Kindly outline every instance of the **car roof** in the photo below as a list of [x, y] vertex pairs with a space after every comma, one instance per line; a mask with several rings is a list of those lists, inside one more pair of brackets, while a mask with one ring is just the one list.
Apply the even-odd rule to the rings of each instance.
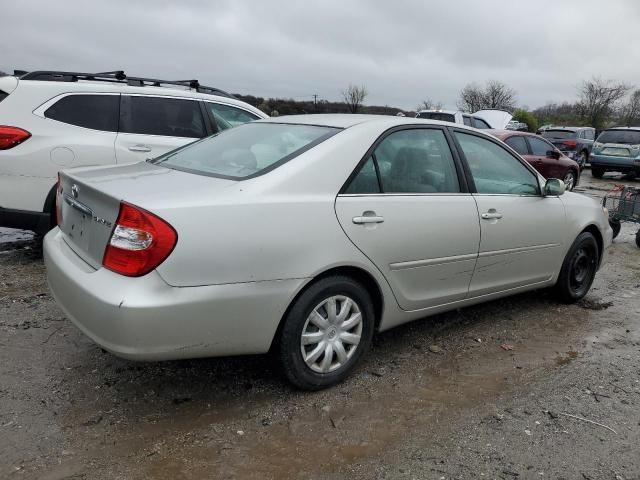
[[[372, 124], [387, 125], [389, 128], [395, 125], [419, 125], [417, 124], [451, 126], [453, 125], [449, 122], [411, 117], [401, 117], [386, 115], [360, 114], [303, 114], [301, 115], [292, 115], [276, 117], [271, 117], [267, 119], [259, 120], [259, 122], [323, 126], [346, 129], [361, 124]], [[463, 124], [455, 124], [456, 128], [463, 128]]]

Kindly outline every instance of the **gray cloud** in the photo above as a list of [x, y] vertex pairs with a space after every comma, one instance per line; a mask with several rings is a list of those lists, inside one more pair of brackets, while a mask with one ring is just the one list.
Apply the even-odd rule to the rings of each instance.
[[300, 2], [277, 0], [257, 2], [189, 0], [180, 2], [111, 0], [107, 2], [23, 0], [1, 13], [0, 30], [5, 47], [0, 55], [0, 69], [56, 69], [96, 71], [124, 68], [129, 74], [173, 78], [199, 78], [201, 82], [235, 92], [267, 96], [306, 98], [315, 93], [328, 100], [340, 99], [340, 91], [350, 82], [366, 85], [370, 93], [366, 103], [412, 108], [427, 96], [453, 108], [459, 91], [468, 82], [484, 83], [487, 79], [499, 79], [517, 90], [519, 104], [535, 107], [550, 101], [574, 100], [577, 84], [595, 75], [634, 83], [639, 75], [640, 53], [632, 39], [640, 19], [640, 3], [633, 1], [570, 0], [566, 1], [539, 0], [535, 2], [496, 0], [417, 1], [326, 0], [322, 2]]

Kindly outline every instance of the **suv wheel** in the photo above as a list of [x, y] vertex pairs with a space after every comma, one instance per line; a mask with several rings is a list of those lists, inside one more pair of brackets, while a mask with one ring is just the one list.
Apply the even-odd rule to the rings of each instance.
[[573, 303], [584, 297], [588, 292], [595, 277], [599, 260], [599, 250], [598, 245], [593, 235], [588, 232], [582, 232], [575, 240], [566, 256], [562, 266], [558, 280], [555, 286], [555, 290], [561, 301], [568, 303]]
[[285, 319], [280, 338], [280, 362], [285, 375], [290, 382], [299, 388], [307, 390], [318, 390], [338, 383], [346, 378], [370, 346], [374, 329], [374, 312], [371, 297], [365, 288], [351, 278], [343, 276], [331, 276], [318, 281], [309, 288], [296, 300]]
[[592, 167], [591, 172], [593, 177], [598, 178], [602, 178], [605, 172], [605, 169], [600, 167]]

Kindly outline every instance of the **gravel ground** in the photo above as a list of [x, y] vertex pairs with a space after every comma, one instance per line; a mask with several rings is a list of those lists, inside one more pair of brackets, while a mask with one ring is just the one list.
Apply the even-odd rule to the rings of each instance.
[[[633, 242], [637, 225], [625, 225], [587, 298], [575, 306], [558, 305], [546, 291], [534, 292], [426, 319], [378, 335], [371, 352], [350, 380], [330, 390], [314, 393], [295, 392], [281, 379], [269, 356], [156, 363], [135, 363], [122, 360], [100, 350], [73, 327], [48, 294], [42, 262], [33, 252], [32, 240], [17, 232], [0, 231], [0, 478], [31, 479], [253, 478], [356, 479], [476, 479], [640, 479], [640, 251]], [[618, 178], [592, 179], [587, 170], [580, 188], [585, 194], [601, 196]]]

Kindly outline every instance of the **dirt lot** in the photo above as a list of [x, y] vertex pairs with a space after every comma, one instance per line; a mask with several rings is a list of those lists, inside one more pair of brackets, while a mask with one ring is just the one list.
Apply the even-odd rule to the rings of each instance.
[[[32, 255], [30, 240], [0, 231], [0, 478], [21, 479], [264, 478], [437, 479], [468, 478], [525, 479], [640, 479], [640, 250], [634, 244], [635, 225], [625, 225], [587, 298], [575, 306], [560, 305], [546, 292], [535, 292], [426, 319], [379, 335], [370, 354], [352, 378], [338, 387], [319, 393], [294, 392], [279, 376], [268, 357], [199, 360], [149, 364], [124, 361], [100, 350], [70, 324], [48, 294], [42, 261]], [[617, 178], [594, 181], [587, 170], [581, 191], [600, 196]]]

